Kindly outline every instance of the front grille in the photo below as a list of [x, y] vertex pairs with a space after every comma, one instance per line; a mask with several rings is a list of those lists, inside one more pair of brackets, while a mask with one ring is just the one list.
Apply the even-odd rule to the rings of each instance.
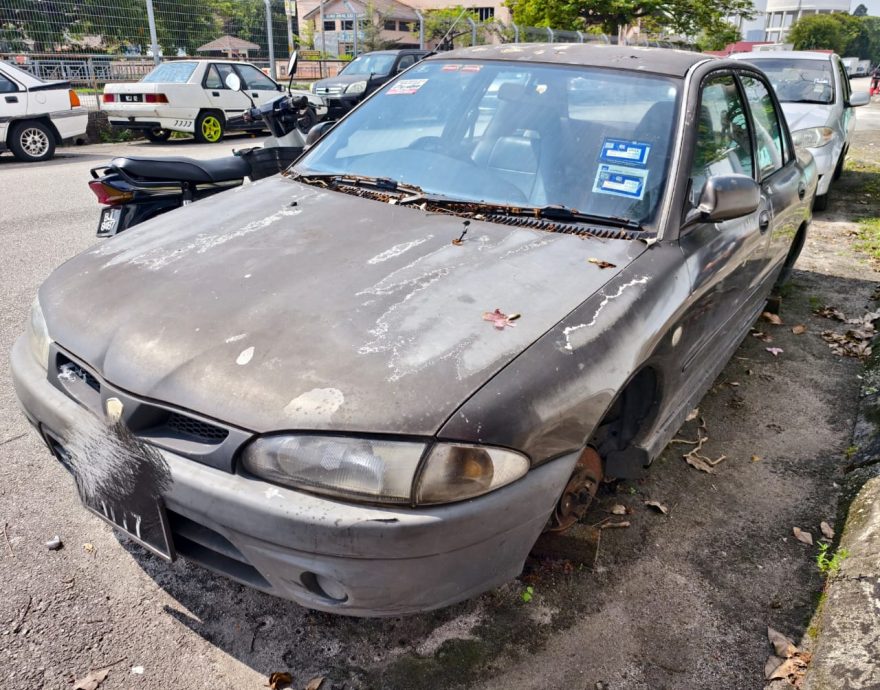
[[176, 552], [185, 558], [238, 581], [259, 589], [269, 589], [271, 585], [247, 560], [245, 556], [230, 542], [219, 533], [180, 514], [166, 510]]
[[228, 435], [228, 430], [175, 412], [171, 412], [166, 420], [165, 426], [174, 432], [201, 442], [214, 444], [219, 443], [226, 439]]
[[60, 356], [58, 363], [58, 378], [63, 381], [68, 381], [77, 379], [83, 382], [96, 392], [100, 392], [100, 383], [91, 373], [78, 364], [66, 358]]
[[343, 91], [343, 87], [339, 86], [330, 86], [326, 87], [316, 87], [316, 93], [323, 95], [340, 95]]

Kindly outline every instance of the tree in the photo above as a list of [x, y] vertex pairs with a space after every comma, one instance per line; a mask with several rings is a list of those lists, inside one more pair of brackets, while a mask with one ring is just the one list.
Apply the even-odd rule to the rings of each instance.
[[868, 12], [867, 7], [863, 4], [859, 4], [852, 13], [852, 16], [859, 17], [863, 17], [867, 16]]
[[810, 15], [803, 17], [793, 25], [787, 37], [788, 41], [792, 43], [795, 50], [827, 49], [844, 55], [846, 45], [848, 41], [841, 24], [833, 15], [824, 15]]
[[719, 23], [730, 17], [754, 18], [755, 11], [751, 0], [723, 0], [713, 3], [702, 0], [507, 0], [507, 6], [511, 9], [515, 22], [530, 26], [549, 26], [557, 29], [582, 30], [598, 26], [607, 34], [617, 34], [621, 28], [643, 21], [676, 33], [694, 36], [703, 31], [713, 31], [724, 27]]
[[479, 22], [479, 17], [476, 12], [467, 10], [459, 6], [435, 10], [431, 10], [424, 12], [425, 19], [424, 24], [425, 38], [426, 42], [439, 41], [445, 38], [449, 46], [437, 46], [443, 49], [447, 47], [459, 47], [463, 45], [469, 46], [472, 29], [468, 19]]
[[703, 30], [698, 37], [697, 42], [698, 47], [703, 51], [719, 51], [724, 49], [727, 45], [742, 40], [742, 35], [740, 29], [736, 26], [725, 20], [720, 20], [716, 26], [710, 27]]
[[364, 52], [387, 49], [392, 47], [397, 44], [397, 40], [388, 40], [383, 38], [382, 34], [387, 15], [377, 10], [372, 2], [367, 3], [364, 19], [358, 21], [361, 25], [360, 31], [362, 36], [359, 47]]

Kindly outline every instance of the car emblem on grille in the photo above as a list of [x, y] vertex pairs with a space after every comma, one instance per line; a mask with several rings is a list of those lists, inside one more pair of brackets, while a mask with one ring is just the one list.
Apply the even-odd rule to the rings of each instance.
[[124, 407], [122, 401], [112, 396], [105, 401], [105, 408], [108, 418], [114, 423], [119, 421], [122, 417]]

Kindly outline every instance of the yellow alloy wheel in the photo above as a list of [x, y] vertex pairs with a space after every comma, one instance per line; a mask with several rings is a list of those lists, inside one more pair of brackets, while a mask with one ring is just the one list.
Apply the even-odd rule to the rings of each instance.
[[201, 140], [208, 143], [214, 143], [220, 140], [223, 135], [223, 126], [219, 117], [213, 114], [207, 114], [201, 118], [198, 130]]

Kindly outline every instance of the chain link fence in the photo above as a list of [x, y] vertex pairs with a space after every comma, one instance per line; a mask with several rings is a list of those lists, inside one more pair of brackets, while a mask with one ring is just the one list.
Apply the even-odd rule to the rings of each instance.
[[[318, 48], [309, 44], [310, 28], [305, 25], [301, 41], [295, 18], [286, 13], [294, 1], [276, 0], [0, 0], [0, 59], [9, 61], [45, 80], [69, 80], [89, 107], [99, 107], [98, 93], [107, 82], [138, 81], [160, 61], [188, 57], [220, 57], [247, 60], [269, 71], [276, 55], [281, 69], [291, 47]], [[601, 34], [522, 26], [494, 21], [480, 22], [464, 14], [456, 18], [439, 18], [434, 14], [416, 12], [419, 21], [411, 23], [412, 33], [406, 44], [438, 49], [502, 43], [539, 42], [571, 43], [618, 42]], [[336, 74], [345, 63], [331, 55], [306, 50], [295, 78], [306, 82]], [[368, 40], [360, 41], [359, 51], [395, 46], [384, 43], [380, 34], [372, 46]], [[638, 37], [635, 42], [641, 45], [672, 45], [667, 41]]]

